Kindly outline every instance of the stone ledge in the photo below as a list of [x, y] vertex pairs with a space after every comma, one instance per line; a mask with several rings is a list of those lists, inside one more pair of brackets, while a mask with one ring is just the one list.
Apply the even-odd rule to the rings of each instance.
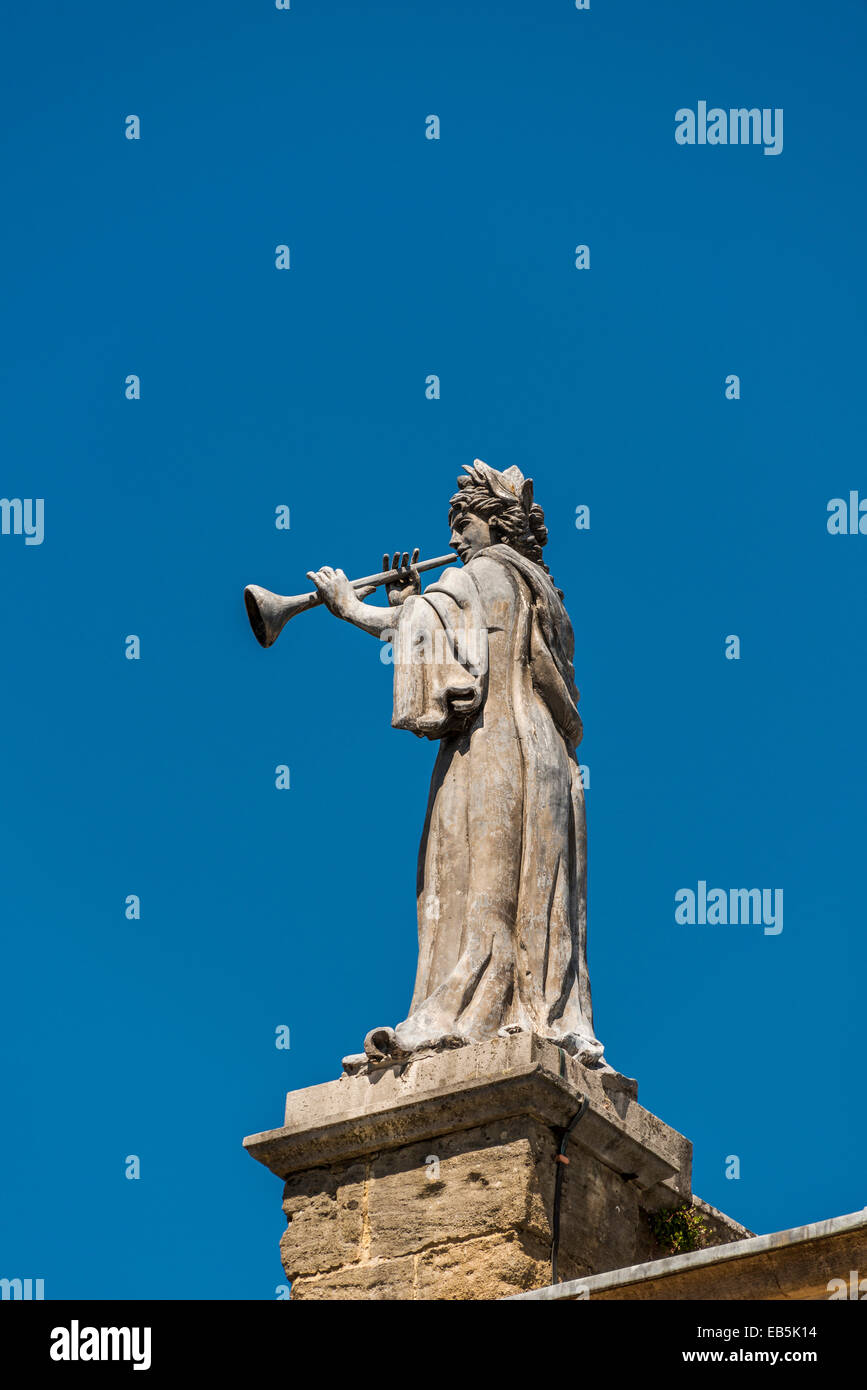
[[587, 1278], [510, 1296], [507, 1301], [662, 1300], [732, 1300], [795, 1301], [826, 1300], [830, 1297], [828, 1285], [832, 1278], [851, 1282], [851, 1271], [864, 1269], [867, 1258], [867, 1209], [829, 1220], [599, 1274]]
[[251, 1156], [284, 1179], [299, 1171], [320, 1168], [524, 1115], [549, 1126], [566, 1128], [585, 1094], [591, 1105], [570, 1140], [572, 1148], [591, 1155], [620, 1176], [628, 1176], [643, 1191], [662, 1185], [689, 1199], [691, 1179], [691, 1143], [633, 1100], [627, 1083], [615, 1073], [587, 1069], [551, 1043], [524, 1033], [387, 1066], [371, 1076], [348, 1077], [288, 1094], [284, 1126], [247, 1137], [243, 1142]]

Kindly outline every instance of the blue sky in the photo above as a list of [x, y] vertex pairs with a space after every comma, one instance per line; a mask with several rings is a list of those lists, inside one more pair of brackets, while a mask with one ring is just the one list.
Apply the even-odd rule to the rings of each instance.
[[[589, 786], [590, 962], [597, 1031], [613, 1064], [639, 1080], [641, 1102], [693, 1140], [695, 1192], [761, 1233], [863, 1208], [864, 833], [867, 787], [864, 537], [827, 534], [827, 501], [867, 487], [864, 459], [864, 6], [749, 3], [500, 3], [234, 3], [39, 5], [7, 15], [0, 96], [4, 150], [3, 496], [45, 499], [44, 543], [0, 534], [4, 674], [2, 1015], [6, 1037], [0, 1156], [0, 1275], [45, 1278], [46, 1297], [272, 1298], [282, 1276], [280, 1182], [242, 1152], [242, 1135], [281, 1124], [285, 1091], [332, 1079], [371, 1026], [405, 1018], [415, 972], [415, 863], [434, 749], [390, 727], [390, 673], [374, 640], [319, 613], [302, 616], [268, 653], [254, 643], [240, 596], [246, 582], [295, 593], [321, 563], [367, 574], [397, 546], [443, 554], [454, 478], [475, 457], [532, 475], [552, 534], [546, 557], [573, 617]], [[784, 889], [784, 931], [675, 924], [674, 893], [698, 884]], [[674, 112], [698, 104], [784, 109], [784, 150], [677, 145]], [[141, 896], [141, 920], [125, 920], [126, 895]], [[141, 637], [141, 660], [124, 659], [126, 635]], [[274, 789], [276, 765], [291, 767], [291, 790]], [[590, 270], [575, 270], [575, 245], [590, 245]], [[726, 635], [740, 635], [741, 660], [725, 660]], [[127, 114], [141, 117], [141, 140], [123, 137]], [[141, 400], [124, 399], [128, 374], [141, 376]], [[277, 505], [291, 507], [291, 530], [274, 528]], [[441, 139], [424, 139], [428, 114], [441, 117]], [[277, 1025], [291, 1028], [290, 1051], [274, 1048]], [[291, 270], [274, 268], [280, 243], [291, 246]], [[741, 399], [724, 399], [728, 374], [740, 376]], [[441, 377], [441, 399], [424, 397], [430, 373]], [[590, 506], [590, 530], [573, 526], [579, 504]], [[141, 1158], [140, 1180], [124, 1177], [129, 1154]]]

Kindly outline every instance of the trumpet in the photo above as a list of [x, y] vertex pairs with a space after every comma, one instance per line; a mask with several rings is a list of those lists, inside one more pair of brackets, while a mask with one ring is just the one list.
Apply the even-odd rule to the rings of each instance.
[[[263, 648], [270, 647], [277, 639], [287, 622], [298, 614], [321, 605], [323, 600], [317, 591], [291, 596], [280, 595], [256, 585], [247, 585], [244, 590], [245, 606], [254, 635]], [[359, 589], [380, 586], [406, 578], [406, 569], [391, 569], [349, 581], [353, 588]], [[420, 573], [453, 564], [460, 558], [455, 553], [417, 562], [408, 567], [414, 572]]]

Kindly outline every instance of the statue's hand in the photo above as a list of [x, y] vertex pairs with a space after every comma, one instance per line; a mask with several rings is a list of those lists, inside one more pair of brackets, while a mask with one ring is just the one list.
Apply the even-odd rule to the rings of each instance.
[[393, 569], [400, 572], [397, 580], [385, 586], [389, 604], [393, 606], [399, 606], [409, 597], [422, 591], [418, 573], [411, 568], [419, 558], [419, 549], [415, 548], [410, 559], [409, 552], [404, 552], [402, 559], [399, 552], [395, 552], [391, 561], [387, 552], [383, 556], [383, 570]]
[[357, 604], [361, 595], [372, 591], [367, 589], [360, 592], [353, 588], [342, 569], [335, 569], [329, 566], [324, 566], [320, 570], [308, 572], [307, 576], [313, 583], [328, 609], [336, 616], [343, 619], [349, 619], [351, 612]]

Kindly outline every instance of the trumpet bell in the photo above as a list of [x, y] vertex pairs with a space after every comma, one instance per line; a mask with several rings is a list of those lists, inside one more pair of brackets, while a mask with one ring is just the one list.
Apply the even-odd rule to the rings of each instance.
[[263, 648], [270, 647], [276, 640], [285, 625], [298, 609], [297, 600], [276, 594], [256, 585], [248, 585], [244, 591], [244, 599], [247, 613], [254, 635]]

